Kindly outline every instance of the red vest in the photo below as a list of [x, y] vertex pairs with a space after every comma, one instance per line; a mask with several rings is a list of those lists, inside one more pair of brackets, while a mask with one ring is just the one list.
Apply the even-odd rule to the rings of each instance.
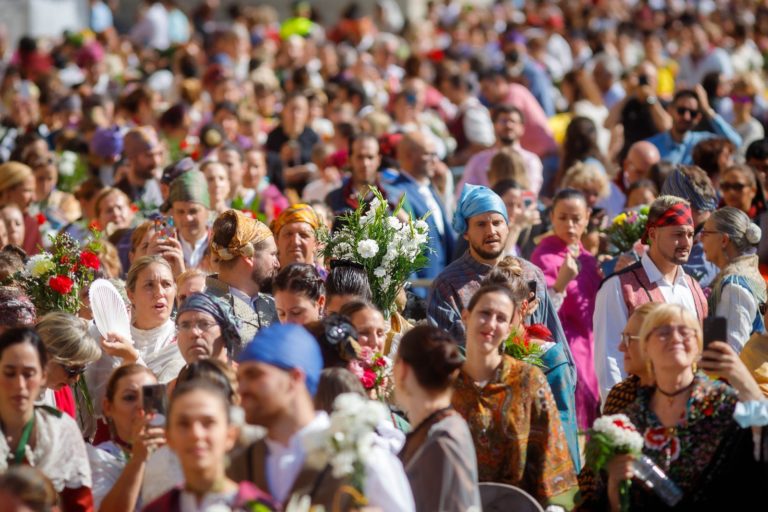
[[[619, 279], [623, 297], [628, 311], [628, 317], [632, 315], [635, 309], [644, 304], [650, 302], [664, 303], [665, 299], [661, 291], [656, 283], [651, 283], [641, 263], [637, 262], [617, 273]], [[707, 300], [697, 281], [686, 273], [684, 277], [693, 296], [697, 316], [700, 322], [707, 316], [708, 310]]]

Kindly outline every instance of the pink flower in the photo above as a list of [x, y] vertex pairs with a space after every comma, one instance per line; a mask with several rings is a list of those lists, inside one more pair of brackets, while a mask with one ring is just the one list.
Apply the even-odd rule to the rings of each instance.
[[365, 363], [370, 366], [373, 362], [373, 358], [375, 354], [373, 350], [370, 347], [364, 346], [361, 347], [359, 359]]
[[355, 359], [348, 364], [348, 370], [355, 375], [358, 379], [362, 380], [364, 374], [364, 370], [362, 365], [360, 361]]

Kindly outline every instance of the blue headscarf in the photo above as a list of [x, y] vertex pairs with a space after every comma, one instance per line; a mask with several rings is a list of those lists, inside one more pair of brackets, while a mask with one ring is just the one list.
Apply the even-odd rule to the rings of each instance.
[[323, 358], [317, 340], [304, 327], [293, 324], [275, 324], [266, 328], [259, 330], [253, 339], [245, 348], [237, 362], [262, 362], [285, 370], [300, 369], [305, 373], [307, 389], [313, 397], [316, 393], [321, 372], [323, 368]]
[[715, 196], [708, 197], [701, 194], [697, 191], [692, 182], [690, 177], [683, 172], [679, 166], [669, 174], [664, 183], [661, 190], [661, 195], [670, 195], [679, 197], [688, 200], [693, 208], [699, 211], [713, 211], [717, 209], [717, 200]]
[[243, 344], [238, 330], [241, 324], [240, 320], [235, 315], [233, 309], [228, 303], [218, 298], [205, 293], [193, 293], [186, 298], [177, 312], [177, 323], [182, 313], [189, 311], [197, 311], [206, 313], [212, 316], [220, 327], [222, 336], [227, 353], [228, 358], [231, 359], [236, 350]]
[[454, 216], [452, 225], [457, 234], [461, 235], [466, 232], [468, 219], [474, 216], [489, 212], [493, 212], [501, 214], [504, 218], [506, 222], [509, 222], [506, 207], [501, 197], [490, 189], [484, 186], [465, 184], [462, 191]]

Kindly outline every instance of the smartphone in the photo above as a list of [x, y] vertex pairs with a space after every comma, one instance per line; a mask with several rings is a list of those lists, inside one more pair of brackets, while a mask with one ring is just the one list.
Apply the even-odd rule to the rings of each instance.
[[173, 221], [172, 217], [162, 217], [154, 219], [154, 228], [155, 232], [159, 233], [159, 239], [167, 239], [173, 237], [174, 233], [174, 228]]
[[727, 342], [727, 318], [723, 317], [715, 316], [705, 318], [703, 322], [703, 346], [705, 350], [711, 342], [718, 341]]
[[529, 208], [536, 203], [537, 199], [535, 194], [533, 192], [529, 191], [525, 191], [522, 195], [524, 207], [527, 209]]
[[640, 86], [644, 86], [649, 85], [649, 80], [647, 75], [646, 75], [643, 74], [638, 76], [638, 85]]
[[531, 280], [529, 281], [528, 282], [528, 288], [531, 295], [532, 293], [533, 298], [537, 297], [536, 296], [537, 290], [537, 281], [535, 280]]
[[153, 415], [149, 423], [151, 426], [164, 426], [166, 421], [167, 403], [167, 392], [165, 384], [152, 384], [142, 386], [142, 407], [146, 415]]

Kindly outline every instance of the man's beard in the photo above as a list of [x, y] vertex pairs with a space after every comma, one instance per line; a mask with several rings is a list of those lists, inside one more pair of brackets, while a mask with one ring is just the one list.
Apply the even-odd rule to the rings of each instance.
[[269, 271], [265, 271], [262, 269], [254, 268], [250, 276], [252, 281], [257, 284], [261, 293], [271, 293], [272, 281], [277, 272], [273, 269]]
[[144, 167], [144, 168], [136, 166], [134, 167], [135, 171], [135, 175], [138, 179], [145, 180], [150, 180], [154, 178], [154, 172], [155, 168], [150, 166], [151, 167]]
[[472, 245], [472, 248], [477, 255], [486, 260], [490, 260], [498, 258], [503, 252], [506, 244], [502, 243], [500, 250], [493, 252], [487, 251], [481, 247], [476, 246]]
[[501, 145], [505, 147], [514, 145], [517, 141], [518, 140], [510, 137], [500, 137], [499, 140]]

